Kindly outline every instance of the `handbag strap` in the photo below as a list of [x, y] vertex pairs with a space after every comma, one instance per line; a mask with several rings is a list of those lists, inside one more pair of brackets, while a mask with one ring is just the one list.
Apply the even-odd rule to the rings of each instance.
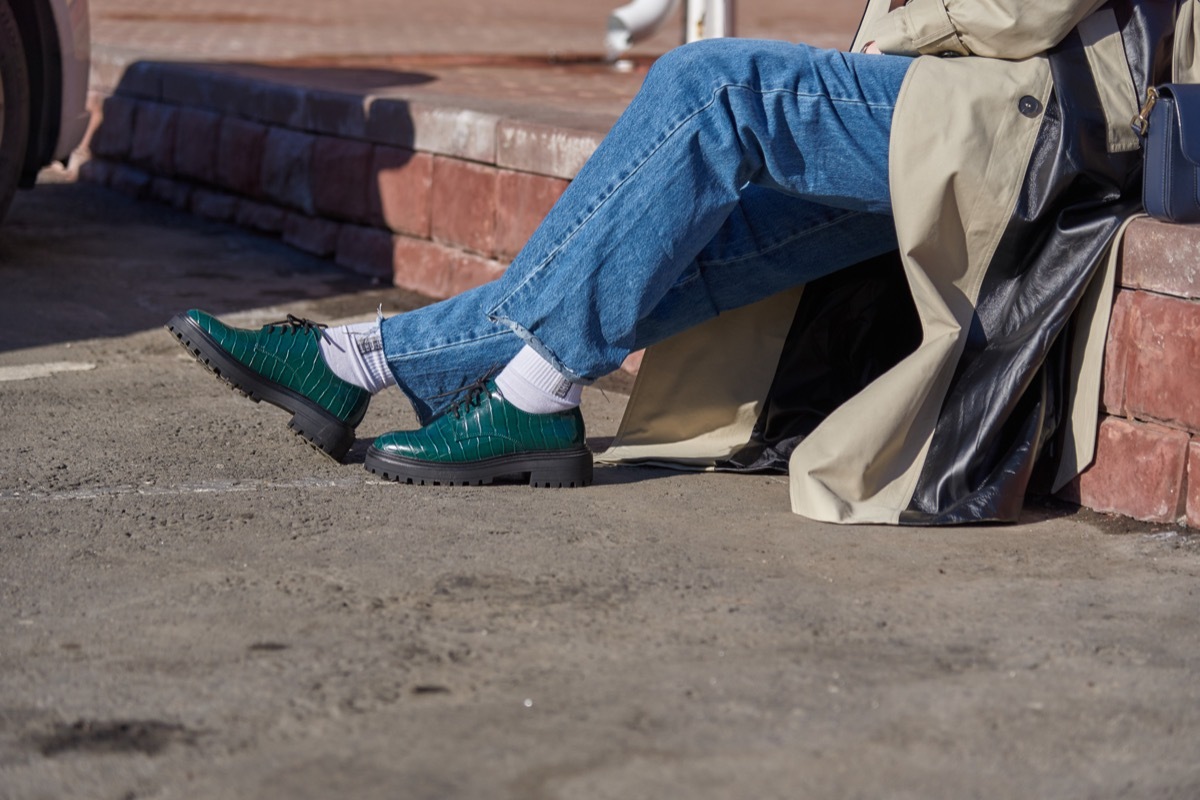
[[1153, 86], [1147, 88], [1147, 98], [1138, 113], [1131, 121], [1131, 126], [1136, 134], [1143, 139], [1148, 135], [1150, 123], [1150, 115], [1158, 101], [1160, 96], [1157, 88]]

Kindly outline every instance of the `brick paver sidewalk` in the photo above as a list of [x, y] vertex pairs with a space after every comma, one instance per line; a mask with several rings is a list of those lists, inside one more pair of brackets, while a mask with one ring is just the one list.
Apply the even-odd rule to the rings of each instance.
[[[319, 56], [340, 58], [428, 54], [600, 54], [607, 16], [620, 0], [376, 0], [292, 0], [286, 4], [271, 0], [91, 0], [96, 60], [105, 63], [124, 63], [143, 58], [161, 59], [257, 61]], [[821, 46], [843, 47], [862, 14], [862, 3], [820, 0], [741, 0], [738, 23], [740, 36], [801, 40]], [[642, 54], [659, 54], [678, 42], [680, 25], [670, 25], [634, 50]]]
[[[139, 61], [206, 62], [229, 64], [267, 64], [307, 70], [292, 81], [326, 86], [331, 81], [364, 81], [377, 91], [399, 83], [407, 96], [441, 99], [491, 111], [511, 111], [536, 118], [546, 108], [601, 116], [594, 124], [606, 125], [624, 106], [640, 84], [640, 75], [621, 75], [599, 64], [607, 15], [619, 2], [532, 0], [441, 0], [346, 0], [336, 3], [299, 0], [284, 5], [268, 0], [92, 0], [94, 87], [106, 93], [116, 88], [129, 65]], [[808, 0], [756, 0], [741, 3], [739, 33], [744, 36], [798, 40], [831, 47], [845, 46], [861, 14], [855, 3], [838, 4]], [[631, 52], [644, 61], [679, 43], [680, 25], [672, 23]]]

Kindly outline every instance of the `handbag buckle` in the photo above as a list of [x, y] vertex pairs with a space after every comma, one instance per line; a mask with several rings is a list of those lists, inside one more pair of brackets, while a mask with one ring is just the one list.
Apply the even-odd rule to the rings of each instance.
[[1148, 134], [1150, 115], [1159, 98], [1159, 94], [1156, 88], [1152, 86], [1147, 89], [1147, 99], [1137, 115], [1131, 121], [1132, 128], [1140, 137], [1144, 137]]

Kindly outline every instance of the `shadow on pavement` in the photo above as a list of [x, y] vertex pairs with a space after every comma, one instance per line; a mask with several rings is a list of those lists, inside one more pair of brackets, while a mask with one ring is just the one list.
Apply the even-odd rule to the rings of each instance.
[[[85, 184], [52, 182], [18, 194], [8, 218], [0, 226], [0, 280], [6, 289], [0, 296], [0, 352], [99, 337], [115, 337], [160, 326], [175, 312], [196, 306], [220, 315], [270, 306], [290, 311], [289, 304], [322, 299], [322, 313], [346, 316], [367, 314], [382, 303], [389, 313], [428, 304], [428, 299], [337, 268], [327, 261], [304, 254], [272, 238], [245, 232], [229, 225], [205, 221], [157, 204], [133, 200], [113, 191]], [[346, 298], [331, 305], [328, 300], [337, 296]]]

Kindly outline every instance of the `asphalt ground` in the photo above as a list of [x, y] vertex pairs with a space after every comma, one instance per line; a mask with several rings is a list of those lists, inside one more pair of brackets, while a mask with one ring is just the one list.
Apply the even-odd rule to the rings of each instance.
[[[370, 318], [379, 303], [391, 314], [425, 302], [393, 288], [373, 286], [272, 241], [92, 187], [53, 181], [19, 197], [0, 234], [0, 761], [0, 798], [1032, 798], [1200, 797], [1199, 539], [1173, 528], [1147, 526], [1050, 505], [1031, 505], [1020, 525], [928, 530], [818, 525], [789, 514], [785, 479], [604, 467], [587, 490], [413, 487], [376, 481], [359, 463], [368, 438], [414, 420], [396, 391], [376, 398], [348, 464], [334, 464], [289, 435], [284, 412], [242, 399], [198, 366], [161, 326], [173, 312], [196, 305], [250, 326], [294, 313], [328, 321]], [[611, 387], [584, 395], [590, 435], [598, 448], [612, 433], [626, 398]]]
[[[538, 492], [519, 485], [464, 489], [398, 486], [373, 479], [360, 465], [369, 438], [415, 420], [395, 391], [375, 399], [347, 465], [333, 464], [289, 435], [284, 412], [247, 402], [196, 365], [161, 326], [172, 313], [195, 305], [252, 326], [294, 313], [328, 321], [368, 320], [378, 304], [394, 314], [427, 301], [367, 282], [266, 239], [50, 176], [48, 185], [20, 196], [0, 236], [0, 566], [0, 798], [733, 798], [1200, 797], [1197, 610], [1200, 539], [1181, 531], [1035, 503], [1018, 526], [933, 530], [821, 526], [788, 514], [784, 479], [604, 467], [588, 490]], [[626, 91], [583, 69], [543, 82], [527, 57], [600, 52], [607, 5], [530, 0], [348, 0], [339, 4], [256, 0], [92, 0], [97, 87], [115, 86], [125, 65], [144, 59], [370, 68], [420, 65], [443, 94], [537, 96], [607, 113]], [[840, 46], [858, 21], [858, 4], [761, 0], [740, 4], [741, 33]], [[600, 449], [617, 426], [627, 382], [584, 395], [591, 442]], [[652, 57], [677, 41], [670, 27], [634, 51]]]

